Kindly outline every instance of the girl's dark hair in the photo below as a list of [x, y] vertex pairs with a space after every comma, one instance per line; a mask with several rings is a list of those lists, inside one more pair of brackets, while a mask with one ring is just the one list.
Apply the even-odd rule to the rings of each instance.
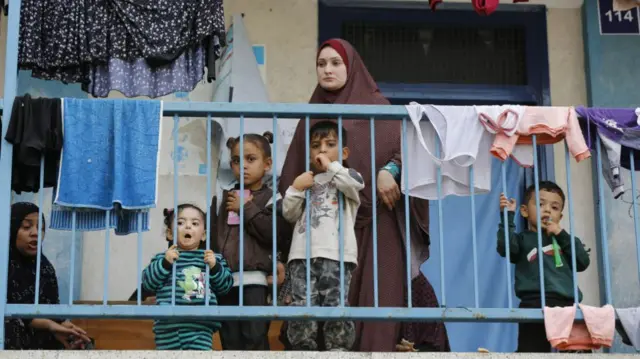
[[[164, 223], [167, 227], [171, 230], [174, 222], [174, 217], [175, 213], [173, 208], [166, 208], [163, 210], [164, 218]], [[197, 210], [200, 214], [202, 216], [202, 220], [204, 224], [204, 228], [206, 229], [206, 213], [201, 209], [197, 206], [192, 204], [182, 204], [178, 206], [178, 213], [187, 208], [191, 208]]]
[[[273, 143], [273, 132], [268, 131], [261, 135], [253, 133], [244, 135], [244, 141], [250, 142], [260, 148], [266, 158], [270, 158], [272, 154], [271, 153], [271, 148], [270, 144]], [[240, 137], [232, 137], [228, 139], [226, 146], [231, 151], [240, 141]]]

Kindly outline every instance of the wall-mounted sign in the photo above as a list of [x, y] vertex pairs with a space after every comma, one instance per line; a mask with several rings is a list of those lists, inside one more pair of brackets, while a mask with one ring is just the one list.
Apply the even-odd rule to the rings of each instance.
[[640, 12], [638, 7], [624, 11], [614, 11], [613, 6], [613, 0], [598, 0], [598, 8], [600, 27], [600, 33], [603, 35], [640, 35]]

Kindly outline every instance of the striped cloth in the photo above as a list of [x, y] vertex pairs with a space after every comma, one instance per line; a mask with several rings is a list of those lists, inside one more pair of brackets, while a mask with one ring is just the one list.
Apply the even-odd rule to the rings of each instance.
[[[157, 320], [153, 323], [157, 350], [212, 350], [212, 335], [221, 328], [221, 323], [213, 321], [186, 321], [178, 319], [174, 320]], [[175, 301], [176, 305], [205, 305], [205, 287], [206, 265], [204, 261], [204, 250], [183, 251], [179, 250], [180, 256], [176, 263], [176, 278]], [[172, 297], [172, 265], [164, 259], [166, 253], [159, 253], [152, 260], [148, 267], [143, 271], [142, 284], [144, 290], [156, 293], [156, 301], [158, 305], [171, 305]], [[234, 284], [231, 272], [225, 259], [221, 255], [216, 254], [217, 263], [214, 268], [210, 270], [210, 305], [218, 305], [217, 296], [227, 294]]]

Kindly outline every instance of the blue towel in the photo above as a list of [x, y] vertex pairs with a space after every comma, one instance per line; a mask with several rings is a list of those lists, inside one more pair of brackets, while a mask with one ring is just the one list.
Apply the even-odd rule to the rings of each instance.
[[[64, 142], [61, 158], [59, 178], [52, 214], [52, 229], [71, 230], [71, 211], [76, 210], [76, 229], [81, 230], [98, 230], [114, 227], [119, 235], [137, 231], [137, 213], [141, 213], [144, 231], [148, 230], [148, 209], [155, 207], [157, 198], [158, 159], [162, 110], [162, 102], [146, 100], [89, 100], [65, 98], [63, 107], [64, 129]], [[107, 227], [107, 210], [110, 219]]]

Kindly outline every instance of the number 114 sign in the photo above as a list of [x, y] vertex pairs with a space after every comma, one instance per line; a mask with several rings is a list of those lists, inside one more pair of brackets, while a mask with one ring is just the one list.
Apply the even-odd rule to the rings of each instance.
[[640, 35], [639, 8], [635, 8], [625, 11], [613, 11], [613, 0], [598, 0], [598, 4], [600, 28], [600, 33], [603, 35], [620, 35], [624, 34], [629, 35]]

